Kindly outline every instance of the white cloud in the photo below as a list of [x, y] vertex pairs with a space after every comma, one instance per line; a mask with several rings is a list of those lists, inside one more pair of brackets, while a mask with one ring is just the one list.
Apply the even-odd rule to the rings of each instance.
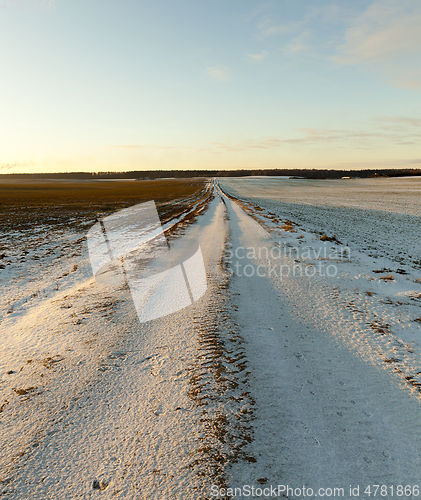
[[343, 23], [343, 19], [349, 17], [350, 13], [349, 8], [342, 6], [328, 4], [320, 7], [311, 6], [303, 10], [300, 18], [296, 20], [285, 23], [280, 23], [272, 16], [264, 16], [257, 25], [261, 39], [278, 36], [282, 41], [281, 51], [286, 55], [294, 55], [301, 52], [314, 53], [326, 44], [324, 39], [331, 34], [332, 27]]
[[269, 15], [263, 16], [257, 24], [258, 33], [262, 37], [269, 37], [287, 35], [297, 36], [307, 30], [318, 31], [324, 31], [327, 26], [342, 24], [345, 19], [349, 18], [354, 9], [350, 8], [350, 6], [327, 3], [326, 5], [317, 6], [311, 5], [304, 9], [300, 9], [301, 13], [301, 18], [287, 22], [281, 22], [273, 15]]
[[421, 119], [415, 118], [406, 117], [398, 116], [384, 116], [386, 117], [381, 117], [375, 118], [375, 121], [385, 122], [396, 123], [394, 124], [404, 125], [408, 126], [421, 127]]
[[402, 71], [402, 74], [398, 74], [390, 75], [390, 79], [395, 86], [404, 88], [413, 89], [421, 89], [421, 70], [417, 69], [413, 70], [407, 68]]
[[167, 146], [156, 144], [123, 144], [119, 145], [115, 144], [105, 145], [101, 147], [108, 148], [118, 149], [130, 151], [141, 150], [154, 150], [158, 151], [173, 150], [182, 150], [195, 149], [191, 147], [183, 145], [174, 146], [168, 145]]
[[280, 49], [284, 55], [293, 56], [304, 54], [329, 59], [339, 65], [357, 65], [381, 75], [394, 86], [412, 89], [421, 89], [421, 0], [371, 0], [363, 3], [362, 9], [357, 3], [345, 5], [327, 0], [320, 6], [310, 6], [302, 10], [301, 17], [293, 20], [283, 20], [275, 14], [263, 16], [257, 24], [258, 33], [261, 38], [279, 37], [282, 42]]
[[268, 37], [280, 35], [284, 35], [299, 31], [302, 26], [301, 22], [299, 23], [293, 22], [286, 24], [276, 24], [273, 20], [271, 16], [266, 16], [257, 24], [260, 34], [264, 37]]
[[343, 44], [339, 46], [339, 53], [332, 57], [333, 61], [340, 64], [365, 64], [385, 75], [393, 84], [400, 87], [415, 88], [421, 88], [421, 73], [419, 69], [421, 65], [421, 3], [417, 0], [377, 0], [362, 14], [354, 18], [345, 33], [345, 39]]
[[225, 66], [214, 66], [212, 67], [207, 67], [205, 71], [206, 74], [210, 76], [214, 79], [220, 81], [231, 81], [230, 72], [229, 68]]
[[[357, 18], [346, 32], [346, 42], [341, 48], [343, 54], [340, 59], [345, 63], [352, 63], [360, 61], [378, 62], [419, 52], [421, 48], [421, 4], [414, 5], [414, 1], [399, 3], [388, 0], [381, 0], [376, 2], [362, 15]], [[407, 9], [402, 8], [407, 3]]]
[[[285, 147], [314, 148], [339, 148], [348, 147], [354, 150], [368, 150], [377, 151], [385, 145], [405, 146], [418, 144], [421, 137], [420, 129], [421, 119], [408, 117], [391, 116], [389, 117], [377, 117], [372, 120], [376, 123], [374, 127], [361, 124], [361, 129], [319, 129], [304, 127], [294, 129], [301, 134], [295, 137], [286, 138], [282, 137], [264, 137], [244, 140], [234, 143], [228, 142], [224, 143], [218, 142], [209, 143], [209, 150], [214, 152], [223, 151], [235, 152], [248, 150], [263, 149], [271, 150]], [[387, 122], [392, 126], [384, 127], [380, 125]], [[421, 161], [417, 159], [415, 163]]]
[[312, 50], [312, 46], [309, 42], [311, 37], [310, 30], [305, 30], [298, 36], [291, 39], [290, 42], [282, 47], [281, 50], [285, 55], [293, 55], [299, 52], [303, 52], [307, 51], [308, 52]]
[[245, 55], [253, 60], [258, 61], [265, 59], [267, 56], [268, 55], [266, 51], [261, 52], [263, 53], [251, 54], [248, 53]]

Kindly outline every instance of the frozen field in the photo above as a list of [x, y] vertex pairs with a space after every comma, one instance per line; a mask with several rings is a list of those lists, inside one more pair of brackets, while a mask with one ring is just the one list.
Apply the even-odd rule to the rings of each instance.
[[[2, 270], [0, 377], [0, 495], [7, 499], [39, 498], [182, 499], [241, 498], [272, 498], [270, 486], [283, 498], [350, 498], [349, 487], [360, 488], [360, 498], [369, 485], [384, 485], [389, 499], [399, 495], [398, 485], [412, 487], [406, 498], [417, 498], [421, 460], [421, 398], [421, 300], [420, 181], [416, 179], [386, 179], [325, 181], [252, 178], [214, 180], [173, 202], [163, 199], [159, 209], [174, 255], [189, 242], [200, 241], [209, 284], [206, 294], [191, 306], [169, 316], [140, 324], [128, 289], [101, 285], [92, 277], [85, 236], [98, 217], [119, 209], [123, 205], [93, 206], [54, 223], [51, 212], [29, 227], [11, 225], [1, 235]], [[285, 492], [285, 486], [313, 489], [311, 494]], [[325, 494], [327, 488], [345, 488], [331, 495]], [[17, 212], [10, 212], [7, 220], [19, 220]]]
[[372, 179], [312, 180], [277, 178], [243, 178], [232, 180], [224, 180], [223, 184], [230, 193], [252, 199], [259, 205], [310, 230], [328, 232], [336, 235], [339, 240], [345, 243], [354, 244], [367, 251], [368, 255], [389, 257], [398, 263], [405, 264], [421, 269], [421, 178], [384, 178]]

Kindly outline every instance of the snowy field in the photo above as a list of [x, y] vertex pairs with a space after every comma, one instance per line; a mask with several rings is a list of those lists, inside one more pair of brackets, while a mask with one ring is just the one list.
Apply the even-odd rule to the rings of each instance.
[[395, 178], [324, 180], [302, 180], [275, 178], [244, 178], [233, 180], [224, 180], [224, 185], [231, 192], [247, 197], [252, 197], [255, 202], [268, 210], [274, 211], [285, 219], [293, 220], [298, 224], [313, 231], [326, 231], [337, 236], [340, 241], [356, 245], [372, 256], [387, 256], [399, 263], [408, 264], [421, 270], [421, 178]]
[[211, 180], [199, 193], [176, 200], [182, 210], [163, 204], [160, 213], [173, 252], [177, 255], [187, 242], [199, 241], [205, 262], [208, 290], [195, 304], [174, 314], [140, 324], [127, 286], [115, 288], [97, 283], [92, 275], [86, 244], [86, 233], [103, 211], [74, 214], [61, 225], [42, 220], [31, 227], [10, 228], [1, 234], [1, 263], [0, 436], [0, 495], [6, 499], [47, 499], [106, 498], [115, 499], [306, 498], [342, 498], [374, 496], [375, 485], [380, 485], [375, 496], [417, 498], [421, 461], [420, 400], [421, 374], [421, 182], [418, 178], [323, 181], [257, 178]]

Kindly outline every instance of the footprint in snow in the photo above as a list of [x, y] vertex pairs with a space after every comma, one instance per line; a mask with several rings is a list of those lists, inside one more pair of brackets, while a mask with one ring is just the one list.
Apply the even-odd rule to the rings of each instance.
[[99, 481], [100, 480], [94, 480], [92, 484], [92, 488], [95, 490], [99, 490], [101, 491], [105, 490], [108, 486], [109, 484], [108, 482], [103, 480]]

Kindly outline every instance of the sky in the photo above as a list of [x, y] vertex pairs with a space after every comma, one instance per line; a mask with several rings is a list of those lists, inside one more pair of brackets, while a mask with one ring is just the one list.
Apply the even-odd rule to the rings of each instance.
[[240, 0], [89, 0], [0, 0], [0, 173], [193, 169], [334, 168], [348, 169], [375, 168], [421, 168], [421, 2], [417, 0], [340, 0], [276, 0], [262, 1]]

